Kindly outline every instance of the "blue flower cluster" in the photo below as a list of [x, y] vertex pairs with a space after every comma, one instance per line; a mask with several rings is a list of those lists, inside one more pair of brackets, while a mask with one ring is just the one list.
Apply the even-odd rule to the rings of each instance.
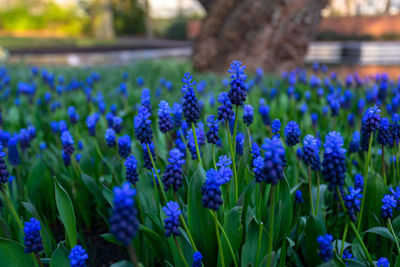
[[125, 159], [128, 157], [131, 152], [131, 140], [129, 135], [125, 135], [118, 138], [118, 152], [121, 157]]
[[383, 196], [382, 202], [383, 204], [381, 208], [381, 217], [385, 219], [392, 218], [393, 214], [393, 209], [397, 207], [397, 202], [394, 196], [389, 194], [387, 194]]
[[289, 121], [287, 125], [284, 130], [284, 132], [286, 139], [286, 144], [289, 146], [293, 146], [299, 143], [300, 139], [301, 131], [299, 125], [294, 121]]
[[182, 77], [183, 86], [181, 90], [184, 94], [183, 99], [183, 105], [182, 103], [184, 116], [185, 117], [188, 124], [195, 123], [199, 120], [200, 114], [200, 106], [196, 97], [193, 87], [196, 83], [197, 82], [191, 80], [193, 80], [193, 75], [192, 75], [189, 72], [185, 73], [183, 79]]
[[245, 80], [247, 79], [247, 75], [244, 74], [244, 69], [247, 67], [244, 65], [239, 61], [234, 60], [231, 64], [230, 68], [231, 67], [228, 71], [231, 75], [230, 76], [231, 80], [230, 85], [230, 90], [228, 94], [232, 104], [239, 106], [241, 106], [246, 99], [247, 95], [247, 92], [245, 86]]
[[171, 234], [174, 236], [179, 236], [181, 233], [179, 229], [180, 224], [179, 219], [179, 217], [182, 213], [177, 202], [171, 201], [170, 201], [162, 208], [165, 213], [167, 217], [164, 221], [165, 236], [170, 238]]
[[86, 262], [88, 258], [88, 256], [85, 250], [79, 245], [77, 245], [73, 247], [68, 257], [70, 259], [70, 263], [71, 267], [86, 267]]
[[217, 144], [220, 138], [218, 135], [219, 125], [219, 121], [215, 119], [214, 115], [209, 115], [207, 118], [207, 126], [209, 129], [210, 130], [206, 133], [207, 141], [208, 143], [213, 144]]
[[221, 181], [219, 178], [219, 172], [213, 169], [210, 169], [206, 174], [207, 179], [206, 180], [201, 189], [201, 192], [203, 196], [202, 199], [202, 205], [207, 208], [212, 209], [216, 211], [218, 210], [220, 205], [223, 203], [222, 196], [221, 197], [222, 193], [220, 186], [221, 185]]
[[162, 181], [164, 185], [164, 190], [167, 191], [171, 186], [175, 192], [183, 185], [183, 172], [182, 167], [185, 163], [184, 155], [179, 149], [175, 148], [169, 152], [169, 156], [170, 156], [168, 160], [169, 164], [166, 168]]
[[323, 262], [327, 262], [331, 260], [333, 257], [333, 245], [332, 247], [333, 238], [330, 234], [326, 234], [324, 235], [320, 235], [317, 239], [318, 244], [319, 242], [319, 253], [318, 253], [320, 257]]
[[174, 125], [173, 122], [173, 118], [171, 115], [171, 109], [169, 106], [168, 102], [167, 102], [164, 100], [162, 100], [159, 105], [158, 115], [159, 119], [159, 128], [162, 133], [166, 133], [171, 130], [172, 130]]
[[25, 222], [24, 227], [24, 243], [25, 247], [24, 249], [25, 253], [29, 253], [33, 252], [35, 253], [39, 252], [43, 249], [43, 245], [42, 240], [40, 234], [41, 226], [39, 221], [32, 217], [29, 221]]
[[136, 158], [132, 155], [131, 155], [125, 160], [124, 164], [126, 171], [126, 177], [127, 181], [131, 183], [133, 185], [135, 185], [138, 180], [137, 166], [137, 162]]
[[317, 145], [317, 141], [315, 137], [311, 135], [308, 135], [304, 138], [303, 143], [304, 145], [302, 151], [302, 159], [306, 165], [311, 167], [311, 169], [315, 171], [319, 171], [320, 169], [320, 164], [319, 149]]
[[348, 189], [349, 193], [344, 198], [344, 203], [347, 209], [348, 214], [350, 218], [352, 221], [356, 221], [356, 212], [360, 211], [361, 200], [360, 200], [363, 196], [361, 193], [362, 189], [358, 188], [349, 187]]
[[7, 169], [7, 166], [4, 159], [6, 155], [6, 153], [2, 151], [3, 149], [2, 145], [0, 143], [0, 183], [5, 183], [7, 182], [9, 177], [9, 173]]

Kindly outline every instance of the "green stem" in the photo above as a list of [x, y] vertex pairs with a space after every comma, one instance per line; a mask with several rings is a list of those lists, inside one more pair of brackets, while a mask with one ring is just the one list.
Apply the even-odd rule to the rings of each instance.
[[180, 216], [183, 227], [187, 234], [191, 244], [194, 250], [197, 251], [197, 249], [193, 239], [188, 228], [188, 227], [182, 214]]
[[267, 263], [267, 267], [273, 266], [272, 265], [272, 259], [273, 241], [273, 237], [274, 223], [275, 197], [275, 186], [273, 185], [271, 185], [271, 195], [270, 193], [271, 200], [271, 204], [270, 211], [271, 215], [270, 224], [269, 234], [268, 251], [268, 255], [267, 253], [268, 258]]
[[317, 181], [317, 199], [316, 206], [315, 215], [319, 214], [318, 213], [319, 206], [320, 190], [320, 186], [319, 173], [320, 172], [316, 171]]
[[367, 192], [367, 180], [368, 174], [369, 162], [371, 154], [371, 150], [373, 138], [373, 133], [371, 133], [369, 141], [369, 145], [367, 155], [367, 161], [365, 162], [364, 177], [364, 189], [363, 196], [362, 200], [361, 207], [358, 219], [357, 230], [359, 230], [361, 225], [363, 212], [364, 206], [365, 201]]
[[[158, 169], [157, 168], [154, 160], [150, 149], [148, 144], [146, 144], [147, 149], [149, 156], [151, 160], [152, 166], [156, 175], [158, 182], [161, 183], [161, 180], [158, 173]], [[163, 189], [164, 188], [160, 188], [164, 202], [167, 203], [167, 198], [165, 193]], [[153, 176], [153, 178], [154, 186], [157, 193], [157, 185], [157, 184], [154, 178], [154, 174]], [[159, 194], [155, 194], [157, 195]], [[159, 196], [155, 196], [157, 197]]]
[[175, 236], [173, 236], [174, 240], [178, 250], [180, 256], [185, 265], [186, 266], [188, 267], [189, 266], [180, 247], [177, 241]]
[[[360, 235], [359, 232], [353, 222], [350, 220], [349, 222], [352, 229], [357, 238], [360, 243], [363, 250], [371, 266], [374, 266], [372, 259], [369, 253], [367, 248], [364, 243], [363, 240]], [[339, 186], [337, 186], [337, 194], [339, 198], [341, 206], [345, 214], [348, 214], [340, 191]]]
[[215, 156], [215, 146], [216, 145], [212, 144], [212, 148], [213, 162], [215, 170], [217, 170], [217, 168]]
[[262, 234], [263, 228], [263, 224], [260, 220], [260, 224], [259, 233], [257, 247], [256, 259], [255, 261], [257, 267], [258, 265], [259, 256], [260, 252], [261, 244]]
[[237, 104], [236, 107], [235, 115], [234, 128], [233, 138], [234, 144], [233, 142], [234, 158], [236, 154], [236, 141], [237, 131], [238, 115], [238, 111], [239, 107]]
[[235, 192], [235, 203], [237, 202], [238, 196], [238, 182], [236, 168], [235, 160], [235, 156], [232, 143], [231, 135], [230, 133], [228, 121], [226, 121], [226, 126], [228, 138], [231, 154], [233, 170], [234, 172]]
[[345, 228], [343, 233], [341, 245], [340, 254], [340, 258], [344, 257], [343, 256], [344, 250], [344, 245], [346, 240], [348, 229], [349, 224], [347, 220], [346, 221]]
[[43, 263], [42, 263], [38, 254], [37, 253], [33, 253], [35, 254], [36, 261], [37, 261], [39, 266], [42, 267], [44, 267]]
[[137, 255], [135, 249], [132, 244], [128, 246], [127, 245], [127, 249], [129, 257], [131, 261], [134, 265], [136, 267], [140, 266], [138, 264]]
[[311, 168], [312, 167], [308, 166], [308, 176], [309, 188], [310, 200], [311, 214], [314, 214], [315, 213], [314, 210], [312, 196], [312, 191], [311, 176]]
[[388, 228], [389, 228], [395, 240], [396, 245], [397, 249], [398, 255], [400, 254], [400, 248], [397, 236], [396, 235], [392, 225], [391, 220], [389, 217], [387, 223], [388, 224]]
[[194, 123], [192, 121], [191, 125], [194, 138], [196, 150], [198, 162], [202, 167], [202, 162], [201, 155], [197, 139], [197, 137]]
[[5, 189], [4, 185], [2, 185], [1, 188], [2, 193], [7, 206], [11, 214], [14, 218], [14, 219], [20, 228], [20, 229], [23, 233], [23, 227], [22, 223], [17, 214], [17, 213], [14, 208], [9, 198]]
[[382, 153], [381, 157], [382, 161], [381, 166], [382, 170], [382, 174], [385, 185], [387, 185], [386, 175], [385, 168], [385, 152], [384, 145], [382, 145]]
[[260, 183], [258, 183], [259, 185], [258, 203], [259, 216], [259, 220], [261, 223], [262, 219], [262, 204], [261, 206], [262, 198], [262, 184]]
[[219, 249], [221, 258], [221, 266], [224, 267], [225, 267], [223, 252], [223, 250], [220, 237], [219, 229], [218, 225], [218, 221], [217, 216], [215, 210], [214, 212], [210, 211], [211, 212], [213, 217], [214, 217], [215, 228], [218, 244]]
[[117, 177], [118, 177], [114, 170], [108, 161], [106, 160], [105, 159], [99, 147], [98, 143], [96, 139], [93, 139], [94, 144], [96, 151], [101, 159], [101, 161], [105, 163], [110, 170], [116, 182]]

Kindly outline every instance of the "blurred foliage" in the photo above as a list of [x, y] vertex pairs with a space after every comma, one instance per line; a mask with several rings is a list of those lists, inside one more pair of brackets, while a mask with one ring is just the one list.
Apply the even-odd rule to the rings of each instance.
[[114, 1], [113, 7], [114, 17], [114, 26], [115, 30], [118, 35], [131, 34], [144, 34], [146, 26], [145, 23], [145, 13], [144, 9], [137, 0], [120, 0], [118, 1]]
[[183, 18], [178, 18], [172, 22], [166, 30], [164, 36], [169, 39], [185, 40], [186, 38], [186, 24], [187, 20]]
[[74, 6], [68, 6], [64, 7], [52, 2], [40, 5], [34, 9], [34, 12], [28, 8], [21, 2], [12, 7], [0, 11], [0, 29], [8, 31], [44, 30], [43, 29], [51, 31], [56, 34], [77, 35], [87, 32], [89, 20], [85, 15], [79, 15]]

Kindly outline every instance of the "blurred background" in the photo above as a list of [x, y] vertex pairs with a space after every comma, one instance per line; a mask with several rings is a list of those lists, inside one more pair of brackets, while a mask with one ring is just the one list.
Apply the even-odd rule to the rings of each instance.
[[[215, 55], [223, 53], [228, 54], [219, 60], [224, 64], [234, 57], [243, 57], [253, 50], [265, 51], [265, 58], [262, 62], [249, 57], [250, 67], [260, 65], [271, 71], [281, 71], [279, 67], [270, 67], [271, 63], [284, 60], [283, 69], [304, 63], [321, 62], [346, 73], [350, 69], [355, 68], [362, 73], [370, 73], [384, 69], [391, 73], [399, 73], [400, 67], [400, 0], [303, 0], [281, 1], [250, 1], [251, 7], [246, 6], [239, 1], [217, 0], [0, 0], [0, 57], [3, 61], [14, 62], [26, 62], [32, 64], [66, 64], [74, 66], [101, 64], [123, 64], [142, 59], [168, 57], [193, 58], [194, 66], [200, 70], [219, 70], [219, 66], [205, 56], [205, 52]], [[245, 15], [237, 15], [238, 11], [253, 15], [257, 11], [260, 16], [272, 18], [258, 22]], [[235, 42], [237, 39], [246, 46], [227, 49], [226, 41]], [[273, 37], [289, 47], [284, 49], [278, 45], [274, 49]], [[297, 3], [302, 6], [300, 13], [289, 9]], [[282, 54], [281, 58], [265, 59], [276, 54]], [[281, 34], [292, 38], [275, 38]], [[272, 20], [279, 15], [279, 23]], [[240, 25], [232, 23], [240, 18]], [[273, 6], [269, 12], [266, 5]], [[259, 40], [257, 45], [253, 43], [255, 39]], [[227, 6], [230, 2], [234, 2], [233, 6]]]

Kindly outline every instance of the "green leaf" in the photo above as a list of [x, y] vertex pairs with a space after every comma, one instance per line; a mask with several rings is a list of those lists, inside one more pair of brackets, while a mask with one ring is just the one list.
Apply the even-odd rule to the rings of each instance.
[[86, 187], [95, 198], [96, 200], [99, 204], [102, 202], [103, 196], [102, 192], [98, 185], [93, 178], [83, 173], [81, 175], [82, 180]]
[[15, 267], [19, 267], [23, 266], [24, 267], [37, 266], [35, 259], [32, 254], [26, 254], [24, 251], [24, 247], [20, 244], [12, 240], [0, 238], [0, 266]]
[[204, 261], [206, 266], [210, 266], [215, 265], [217, 258], [217, 250], [218, 252], [214, 221], [208, 209], [204, 208], [201, 203], [202, 194], [201, 193], [201, 187], [205, 180], [205, 170], [199, 165], [191, 179], [188, 194], [188, 225], [190, 233], [191, 233], [197, 248], [203, 255]]
[[114, 205], [113, 204], [113, 192], [108, 188], [104, 185], [103, 184], [103, 188], [102, 192], [105, 199], [106, 199], [110, 206]]
[[165, 242], [165, 238], [163, 238], [158, 234], [149, 228], [143, 225], [140, 225], [139, 230], [143, 232], [146, 239], [153, 250], [155, 255], [161, 260], [171, 260], [171, 255], [170, 255], [167, 243]]
[[[247, 231], [246, 239], [242, 249], [241, 258], [241, 262], [240, 266], [250, 266], [248, 265], [254, 266], [256, 265], [255, 261], [256, 259], [258, 239], [260, 228], [260, 224], [256, 221], [254, 217], [250, 221]], [[267, 247], [268, 247], [267, 243], [268, 237], [264, 230], [262, 233], [262, 239], [260, 250], [259, 258], [259, 262], [264, 258], [267, 253]]]
[[117, 262], [111, 265], [110, 267], [134, 267], [133, 263], [130, 262], [126, 260], [122, 260], [122, 261]]
[[392, 242], [396, 242], [395, 241], [393, 237], [393, 236], [387, 228], [383, 227], [375, 227], [363, 232], [364, 233], [373, 233], [386, 238], [392, 241]]
[[61, 218], [61, 220], [65, 228], [67, 238], [69, 247], [70, 248], [74, 247], [77, 243], [77, 235], [75, 215], [72, 203], [70, 198], [68, 194], [65, 190], [59, 183], [55, 178], [55, 190], [56, 202], [57, 208]]
[[312, 215], [310, 215], [307, 219], [307, 221], [305, 231], [306, 252], [306, 256], [305, 258], [309, 266], [315, 266], [319, 264], [320, 260], [318, 254], [319, 245], [317, 241], [318, 236], [319, 236], [326, 233], [326, 227], [324, 221], [321, 217]]
[[278, 213], [276, 218], [280, 218], [275, 223], [274, 229], [279, 229], [279, 235], [275, 235], [274, 240], [278, 240], [275, 238], [280, 238], [284, 236], [289, 236], [289, 232], [292, 227], [293, 211], [293, 202], [290, 195], [290, 187], [286, 177], [279, 183], [279, 206]]
[[110, 233], [103, 233], [105, 234], [101, 234], [100, 236], [107, 241], [114, 244], [118, 245], [122, 245], [122, 243], [118, 242], [115, 237], [115, 236]]
[[[223, 227], [225, 232], [228, 237], [234, 253], [237, 254], [241, 240], [243, 228], [241, 222], [242, 210], [242, 206], [235, 206], [226, 214]], [[221, 243], [223, 248], [224, 262], [226, 266], [230, 266], [231, 262], [233, 262], [233, 258], [226, 239], [224, 235], [223, 236], [221, 232], [222, 239], [221, 237]], [[220, 263], [220, 254], [219, 252], [218, 257], [218, 263]], [[235, 254], [236, 260], [237, 258]]]
[[[359, 229], [363, 229], [369, 228], [380, 225], [375, 221], [375, 216], [379, 218], [380, 217], [380, 213], [382, 202], [383, 195], [387, 192], [387, 190], [382, 178], [379, 175], [375, 174], [369, 176], [367, 183], [367, 190], [363, 215], [363, 220], [362, 225], [365, 226]], [[364, 227], [367, 225], [369, 227]]]
[[65, 247], [63, 245], [59, 244], [55, 251], [53, 253], [51, 257], [50, 267], [70, 267], [70, 262], [68, 256], [69, 254]]

